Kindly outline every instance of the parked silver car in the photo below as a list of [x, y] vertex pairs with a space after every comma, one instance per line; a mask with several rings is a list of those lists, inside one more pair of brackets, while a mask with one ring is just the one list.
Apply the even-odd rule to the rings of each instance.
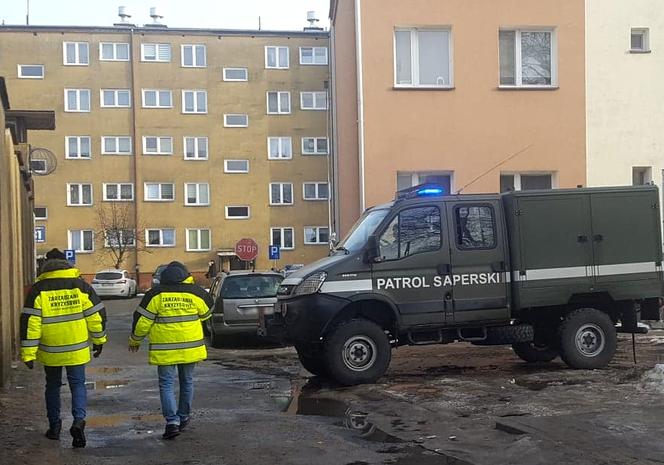
[[224, 335], [233, 334], [240, 334], [255, 335], [257, 331], [259, 309], [263, 309], [265, 314], [272, 314], [276, 300], [276, 294], [283, 277], [280, 273], [272, 272], [234, 271], [217, 276], [210, 287], [210, 293], [214, 301], [212, 317], [206, 321], [206, 326], [210, 336], [210, 341], [213, 346], [218, 346], [222, 344]]

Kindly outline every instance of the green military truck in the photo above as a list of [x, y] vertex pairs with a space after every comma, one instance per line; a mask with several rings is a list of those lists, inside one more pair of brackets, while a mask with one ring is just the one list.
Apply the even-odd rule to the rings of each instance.
[[401, 345], [441, 344], [464, 341], [479, 345], [511, 344], [516, 354], [527, 362], [548, 362], [559, 356], [572, 368], [603, 368], [615, 354], [618, 332], [640, 332], [639, 317], [658, 312], [658, 298], [663, 294], [661, 223], [658, 192], [656, 186], [570, 189], [511, 192], [499, 195], [446, 195], [439, 187], [424, 185], [398, 192], [394, 201], [368, 209], [341, 243], [328, 256], [294, 273], [281, 283], [274, 315], [262, 317], [260, 332], [269, 337], [285, 338], [295, 345], [302, 365], [312, 373], [331, 378], [344, 385], [374, 382], [388, 370], [392, 349]]

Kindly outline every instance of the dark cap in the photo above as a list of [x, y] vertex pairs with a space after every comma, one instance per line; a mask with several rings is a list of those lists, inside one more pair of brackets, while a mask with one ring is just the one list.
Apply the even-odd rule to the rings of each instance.
[[47, 252], [45, 256], [47, 260], [58, 259], [65, 260], [66, 258], [63, 252], [56, 248], [54, 248]]

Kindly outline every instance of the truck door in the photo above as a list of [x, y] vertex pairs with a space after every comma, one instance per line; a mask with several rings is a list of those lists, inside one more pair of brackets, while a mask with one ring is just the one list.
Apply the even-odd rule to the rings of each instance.
[[[380, 251], [380, 261], [372, 265], [372, 278], [374, 291], [384, 296], [397, 305], [405, 326], [424, 325], [439, 325], [445, 322], [445, 310], [448, 309], [451, 317], [451, 286], [444, 287], [439, 275], [449, 267], [450, 261], [447, 229], [444, 224], [443, 202], [401, 208], [387, 223], [387, 227], [377, 231]], [[447, 293], [448, 301], [444, 300]]]
[[483, 201], [446, 201], [448, 231], [449, 229], [451, 257], [451, 270], [448, 278], [453, 284], [454, 323], [459, 324], [495, 320], [509, 320], [507, 269], [502, 209], [498, 199]]

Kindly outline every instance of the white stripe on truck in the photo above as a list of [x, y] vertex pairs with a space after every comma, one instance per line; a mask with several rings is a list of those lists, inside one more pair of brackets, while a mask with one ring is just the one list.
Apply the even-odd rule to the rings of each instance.
[[579, 278], [595, 276], [610, 276], [628, 274], [648, 273], [661, 272], [661, 266], [658, 266], [656, 262], [641, 262], [637, 263], [630, 263], [590, 266], [564, 267], [526, 270], [526, 274], [522, 275], [518, 270], [513, 273], [513, 281], [531, 281], [572, 278]]
[[324, 282], [319, 292], [327, 293], [344, 292], [367, 291], [372, 291], [372, 279], [363, 279], [361, 280], [335, 281]]

